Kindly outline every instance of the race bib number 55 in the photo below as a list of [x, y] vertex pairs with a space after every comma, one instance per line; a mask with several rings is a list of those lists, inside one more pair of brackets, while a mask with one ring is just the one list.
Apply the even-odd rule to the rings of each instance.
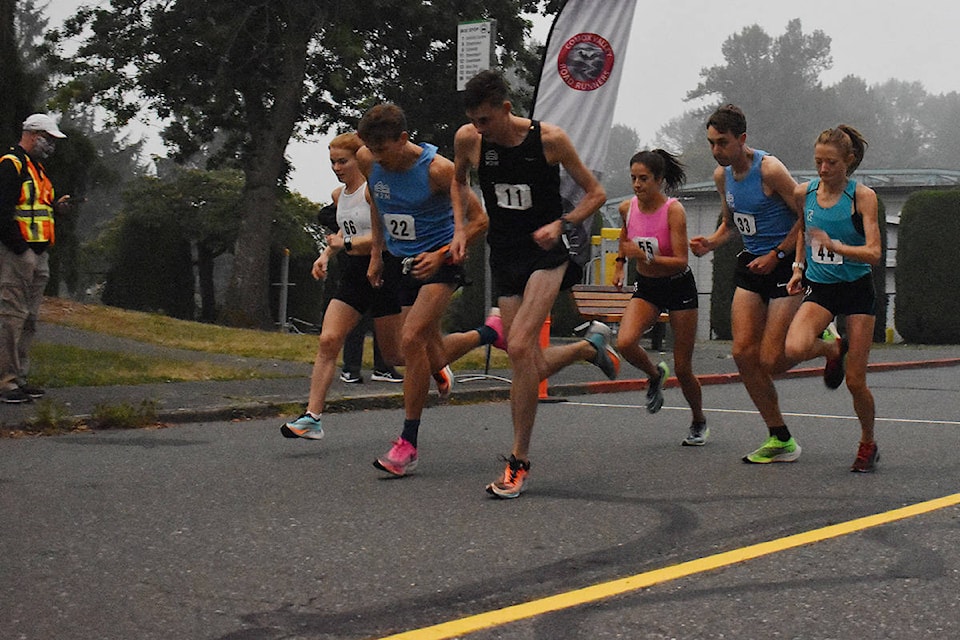
[[633, 239], [640, 249], [646, 256], [646, 260], [649, 261], [660, 254], [659, 241], [657, 237], [635, 237]]

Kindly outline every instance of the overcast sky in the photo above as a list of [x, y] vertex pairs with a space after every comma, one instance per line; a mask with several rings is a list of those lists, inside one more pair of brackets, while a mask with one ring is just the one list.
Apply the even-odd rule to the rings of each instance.
[[[872, 85], [892, 79], [921, 82], [929, 93], [960, 91], [960, 4], [931, 0], [854, 2], [849, 0], [807, 0], [801, 3], [784, 3], [767, 0], [681, 0], [655, 3], [638, 0], [614, 121], [636, 129], [645, 145], [660, 127], [692, 106], [682, 98], [698, 84], [700, 69], [724, 63], [721, 48], [724, 41], [747, 26], [758, 23], [773, 38], [783, 33], [789, 20], [800, 17], [805, 35], [819, 29], [831, 38], [833, 69], [821, 78], [827, 86], [852, 73]], [[291, 187], [314, 201], [327, 202], [338, 184], [327, 162], [327, 136], [311, 143], [294, 143], [287, 152], [295, 166]], [[49, 11], [54, 26], [81, 4], [107, 4], [80, 0], [51, 0]], [[547, 38], [549, 22], [537, 19], [533, 37], [542, 42]], [[153, 145], [154, 153], [162, 149]]]

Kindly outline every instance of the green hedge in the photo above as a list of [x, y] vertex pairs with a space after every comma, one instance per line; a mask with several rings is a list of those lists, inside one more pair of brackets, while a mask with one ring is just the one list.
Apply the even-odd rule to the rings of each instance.
[[731, 315], [731, 307], [735, 288], [734, 283], [734, 277], [738, 254], [743, 250], [743, 243], [740, 235], [735, 235], [726, 244], [713, 251], [713, 286], [711, 294], [710, 322], [711, 334], [713, 338], [721, 340], [732, 340]]
[[896, 329], [906, 342], [918, 344], [960, 344], [960, 279], [956, 266], [953, 243], [960, 233], [960, 190], [916, 192], [907, 200], [901, 214], [895, 279], [897, 295], [895, 318]]
[[190, 243], [181, 236], [178, 229], [163, 224], [149, 225], [131, 216], [122, 216], [119, 236], [124, 239], [118, 246], [106, 275], [102, 298], [105, 304], [127, 309], [161, 313], [178, 319], [194, 319], [194, 286]]

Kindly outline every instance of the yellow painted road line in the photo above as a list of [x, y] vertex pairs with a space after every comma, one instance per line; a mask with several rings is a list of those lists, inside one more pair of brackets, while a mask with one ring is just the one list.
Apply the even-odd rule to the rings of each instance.
[[861, 518], [741, 548], [588, 587], [439, 624], [385, 637], [380, 640], [448, 640], [475, 632], [606, 599], [684, 577], [732, 565], [790, 549], [823, 541], [960, 504], [960, 493]]

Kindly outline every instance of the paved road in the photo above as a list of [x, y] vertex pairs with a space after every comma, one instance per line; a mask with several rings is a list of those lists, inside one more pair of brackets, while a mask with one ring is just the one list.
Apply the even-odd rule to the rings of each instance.
[[[639, 392], [581, 396], [540, 407], [529, 492], [514, 502], [489, 499], [482, 489], [502, 468], [496, 456], [509, 450], [509, 407], [505, 402], [428, 408], [421, 437], [421, 466], [415, 476], [383, 479], [370, 463], [396, 433], [401, 416], [396, 408], [329, 415], [326, 440], [311, 442], [280, 438], [277, 419], [195, 423], [162, 429], [0, 440], [0, 637], [16, 639], [197, 639], [248, 640], [377, 638], [413, 630], [406, 638], [461, 637], [464, 631], [438, 636], [426, 627], [478, 615], [529, 602], [516, 621], [498, 625], [483, 617], [471, 639], [660, 638], [889, 638], [956, 637], [960, 630], [960, 508], [948, 506], [848, 533], [844, 526], [855, 519], [957, 494], [960, 475], [960, 378], [957, 367], [871, 373], [879, 408], [880, 471], [869, 476], [849, 473], [858, 433], [846, 391], [827, 392], [815, 377], [780, 381], [784, 409], [805, 452], [795, 465], [751, 466], [739, 461], [764, 435], [741, 384], [704, 387], [712, 438], [704, 448], [679, 447], [689, 416], [678, 390], [670, 388], [663, 412], [646, 415]], [[773, 540], [769, 553], [712, 568], [711, 558]], [[783, 538], [840, 524], [840, 533], [783, 551]], [[549, 613], [544, 598], [569, 593], [568, 607]], [[584, 604], [576, 590], [599, 584], [600, 600]], [[631, 575], [647, 586], [607, 597]]]

